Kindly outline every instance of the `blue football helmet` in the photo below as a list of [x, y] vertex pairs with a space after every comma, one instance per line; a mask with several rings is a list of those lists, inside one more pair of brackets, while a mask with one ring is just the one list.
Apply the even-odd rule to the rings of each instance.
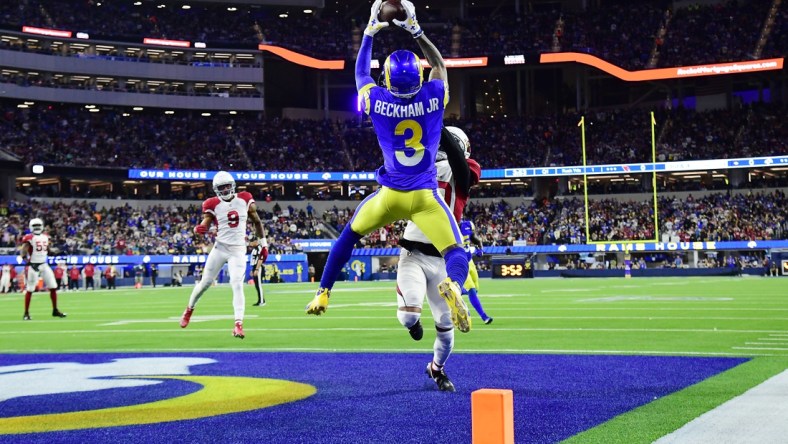
[[411, 97], [419, 91], [422, 85], [423, 73], [423, 68], [418, 56], [411, 51], [403, 50], [397, 50], [387, 57], [384, 66], [385, 86], [394, 96], [406, 98]]

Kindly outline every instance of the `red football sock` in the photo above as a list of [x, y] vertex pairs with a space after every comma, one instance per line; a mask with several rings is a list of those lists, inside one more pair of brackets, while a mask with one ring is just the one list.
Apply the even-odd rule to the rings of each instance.
[[56, 289], [50, 289], [50, 296], [52, 304], [53, 310], [57, 310], [57, 293]]
[[32, 294], [32, 293], [28, 291], [26, 292], [25, 293], [25, 313], [28, 313]]

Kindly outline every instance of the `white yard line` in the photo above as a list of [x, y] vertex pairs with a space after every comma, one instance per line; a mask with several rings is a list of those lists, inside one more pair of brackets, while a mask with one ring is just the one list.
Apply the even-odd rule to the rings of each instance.
[[788, 347], [784, 348], [774, 347], [732, 347], [732, 349], [741, 350], [763, 350], [782, 351], [788, 351]]
[[751, 443], [756, 444], [785, 443], [788, 436], [788, 369], [743, 393], [693, 420], [674, 432], [657, 440], [655, 444], [689, 443], [698, 444], [722, 444], [731, 443], [742, 444]]

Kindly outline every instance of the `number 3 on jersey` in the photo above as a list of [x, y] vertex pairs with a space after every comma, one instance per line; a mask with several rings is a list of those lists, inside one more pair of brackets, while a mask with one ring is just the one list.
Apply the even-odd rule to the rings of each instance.
[[[420, 163], [424, 156], [424, 147], [421, 143], [423, 132], [421, 125], [415, 120], [408, 119], [398, 123], [394, 131], [395, 135], [400, 136], [404, 136], [407, 130], [411, 131], [410, 137], [405, 140], [405, 150], [397, 150], [395, 156], [398, 162], [404, 166], [411, 167]], [[413, 155], [408, 155], [413, 149]]]

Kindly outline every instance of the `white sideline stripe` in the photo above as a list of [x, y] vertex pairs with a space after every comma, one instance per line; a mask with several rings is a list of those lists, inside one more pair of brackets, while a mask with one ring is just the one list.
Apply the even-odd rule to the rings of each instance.
[[784, 346], [782, 345], [788, 346], [788, 342], [774, 343], [753, 342], [745, 342], [745, 345], [752, 345], [771, 346]]
[[780, 342], [784, 341], [788, 341], [788, 337], [782, 337], [784, 338], [776, 337], [771, 337], [767, 338], [758, 338], [758, 340], [769, 341], [776, 341]]
[[768, 444], [785, 443], [788, 435], [788, 377], [788, 371], [784, 371], [691, 421], [676, 431], [657, 440], [655, 444], [689, 443], [698, 444], [747, 443]]
[[745, 350], [764, 350], [783, 351], [788, 351], [788, 348], [766, 347], [732, 347], [732, 349]]
[[[99, 326], [106, 326], [125, 325], [139, 323], [178, 323], [182, 317], [171, 317], [166, 319], [144, 319], [122, 320], [118, 320], [113, 322], [101, 324], [96, 324]], [[206, 315], [202, 316], [193, 316], [190, 321], [190, 323], [199, 322], [204, 322], [220, 320], [233, 320], [235, 319], [234, 315]], [[258, 318], [258, 315], [245, 315], [244, 320], [252, 318]]]
[[544, 293], [549, 293], [568, 292], [586, 292], [597, 291], [596, 289], [586, 288], [579, 288], [577, 289], [550, 289], [542, 290], [539, 292]]
[[[470, 353], [479, 354], [502, 353], [542, 354], [595, 355], [655, 355], [678, 356], [714, 356], [737, 357], [768, 356], [784, 356], [780, 354], [764, 353], [759, 354], [751, 353], [744, 354], [740, 353], [679, 351], [612, 350], [541, 349], [455, 349], [452, 353]], [[338, 352], [361, 353], [374, 352], [397, 353], [417, 353], [432, 352], [432, 348], [367, 348], [363, 349], [355, 348], [315, 348], [261, 347], [248, 346], [250, 347], [194, 348], [145, 348], [141, 349], [125, 348], [115, 352], [130, 353], [176, 352], [219, 352], [242, 351], [275, 352]], [[105, 349], [7, 349], [0, 352], [7, 353], [101, 353], [108, 351]], [[228, 329], [214, 329], [209, 332], [228, 332]], [[265, 331], [254, 329], [250, 330], [245, 328], [245, 332]]]

